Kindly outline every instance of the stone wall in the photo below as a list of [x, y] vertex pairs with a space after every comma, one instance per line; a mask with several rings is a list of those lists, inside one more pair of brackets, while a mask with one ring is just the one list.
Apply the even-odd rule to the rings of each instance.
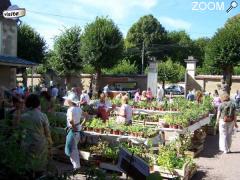
[[[139, 88], [142, 90], [146, 90], [147, 86], [147, 76], [143, 75], [134, 75], [132, 76], [102, 76], [101, 79], [100, 84], [100, 88], [102, 88], [107, 84], [112, 85], [115, 83], [132, 82], [136, 82], [137, 84], [137, 88]], [[77, 76], [73, 76], [69, 78], [70, 84], [70, 86], [80, 87], [82, 89], [89, 89], [92, 77], [92, 75], [88, 74], [84, 74]], [[64, 88], [65, 84], [65, 77], [57, 76], [53, 74], [49, 75], [44, 75], [46, 80], [46, 83], [49, 87], [49, 83], [51, 79], [55, 85], [56, 84], [57, 84]], [[34, 74], [33, 79], [33, 84], [34, 86], [39, 85], [42, 81], [43, 80], [43, 76], [38, 74]], [[31, 75], [28, 75], [27, 86], [31, 86], [32, 79]], [[17, 77], [17, 81], [21, 84], [22, 80], [22, 75], [18, 73]]]
[[16, 87], [16, 68], [12, 68], [8, 66], [4, 66], [0, 65], [0, 86], [4, 88], [9, 89]]
[[6, 19], [0, 17], [0, 39], [0, 54], [13, 56], [17, 56], [17, 27], [16, 22], [12, 20]]

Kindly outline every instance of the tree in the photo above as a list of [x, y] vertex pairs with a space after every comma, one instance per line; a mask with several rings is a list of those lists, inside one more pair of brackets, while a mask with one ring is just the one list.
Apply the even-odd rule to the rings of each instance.
[[175, 63], [170, 59], [169, 59], [165, 62], [159, 63], [158, 66], [158, 80], [163, 82], [163, 89], [165, 86], [165, 82], [169, 82], [174, 83], [178, 82], [184, 79], [185, 72], [185, 68], [181, 65], [179, 63]]
[[[137, 54], [138, 56], [136, 63], [140, 68], [141, 66], [141, 58], [140, 58], [143, 54], [144, 58], [144, 59], [148, 56], [154, 56], [160, 59], [164, 57], [164, 53], [163, 52], [159, 50], [158, 46], [165, 43], [166, 39], [166, 32], [164, 28], [156, 18], [152, 15], [147, 15], [142, 17], [135, 23], [134, 23], [127, 33], [126, 42], [125, 44], [129, 54]], [[148, 64], [145, 61], [144, 64]]]
[[202, 67], [203, 63], [204, 63], [206, 48], [209, 42], [210, 42], [210, 38], [202, 37], [203, 38], [199, 38], [193, 41], [194, 45], [193, 50], [193, 55], [198, 61], [197, 65], [200, 67]]
[[[45, 40], [41, 37], [39, 33], [36, 32], [33, 28], [26, 24], [23, 24], [19, 26], [17, 32], [18, 30], [17, 49], [17, 53], [18, 57], [37, 63], [44, 63], [44, 58], [46, 51], [46, 44]], [[23, 77], [23, 83], [26, 87], [27, 83], [27, 80], [26, 69], [27, 68], [22, 69]]]
[[136, 66], [134, 62], [133, 65], [128, 59], [124, 59], [121, 61], [116, 65], [112, 68], [108, 69], [104, 69], [102, 70], [104, 74], [110, 74], [114, 75], [123, 74], [137, 74], [137, 70], [138, 71]]
[[66, 76], [67, 84], [70, 83], [70, 76], [78, 72], [82, 69], [82, 60], [80, 55], [81, 35], [81, 31], [80, 27], [76, 26], [69, 28], [65, 28], [60, 35], [59, 37], [58, 35], [54, 41], [54, 47], [53, 51], [50, 51], [48, 55], [49, 57], [48, 62], [50, 67], [57, 72], [58, 75], [61, 75]]
[[123, 36], [118, 27], [114, 23], [111, 19], [106, 18], [102, 17], [97, 17], [94, 22], [90, 23], [86, 25], [85, 30], [82, 36], [81, 54], [85, 63], [92, 65], [95, 69], [97, 74], [96, 77], [96, 81], [94, 91], [99, 91], [99, 85], [101, 73], [101, 68], [110, 68], [117, 64], [119, 60], [122, 56], [123, 50]]
[[170, 44], [170, 45], [168, 48], [168, 57], [170, 57], [174, 62], [178, 62], [182, 64], [182, 65], [186, 65], [185, 64], [184, 58], [185, 60], [189, 55], [193, 55], [195, 56], [194, 52], [196, 52], [196, 46], [194, 46], [194, 43], [188, 34], [184, 31], [173, 31], [168, 33], [168, 40]]
[[227, 84], [229, 88], [228, 88], [227, 92], [230, 93], [232, 82], [233, 67], [239, 64], [240, 60], [240, 16], [236, 16], [226, 21], [225, 26], [217, 31], [212, 39], [209, 44], [206, 50], [206, 64], [209, 66], [213, 67], [217, 70], [221, 70], [223, 75], [223, 79]]

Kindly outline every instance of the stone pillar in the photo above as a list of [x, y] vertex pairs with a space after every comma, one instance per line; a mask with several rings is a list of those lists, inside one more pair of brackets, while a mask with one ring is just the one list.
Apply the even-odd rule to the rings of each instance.
[[157, 63], [155, 62], [150, 62], [149, 67], [147, 79], [147, 88], [151, 88], [151, 90], [153, 94], [153, 96], [156, 96], [157, 90], [157, 81], [158, 83], [157, 79], [158, 81], [157, 74], [158, 74], [157, 67]]
[[193, 56], [188, 56], [188, 59], [185, 59], [185, 61], [187, 65], [186, 66], [186, 70], [187, 74], [188, 74], [194, 79], [195, 79], [196, 71], [196, 64], [198, 61], [196, 58], [195, 60]]
[[186, 65], [185, 83], [185, 93], [184, 91], [185, 97], [186, 97], [189, 90], [195, 89], [195, 84], [196, 84], [195, 80], [196, 70], [196, 66], [197, 60], [192, 56], [188, 56], [188, 59], [185, 59]]

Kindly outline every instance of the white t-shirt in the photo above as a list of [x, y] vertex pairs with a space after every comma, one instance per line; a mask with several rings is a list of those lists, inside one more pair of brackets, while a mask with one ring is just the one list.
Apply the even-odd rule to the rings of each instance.
[[157, 98], [162, 98], [163, 96], [163, 89], [162, 88], [158, 88], [157, 91]]
[[69, 107], [67, 111], [67, 127], [72, 127], [71, 122], [70, 124], [70, 120], [71, 120], [73, 116], [73, 121], [76, 126], [77, 130], [79, 131], [81, 130], [80, 121], [82, 115], [82, 111], [80, 107]]
[[132, 112], [133, 114], [131, 106], [127, 104], [123, 104], [121, 107], [121, 111], [124, 111], [125, 117], [127, 122], [131, 121], [132, 119]]

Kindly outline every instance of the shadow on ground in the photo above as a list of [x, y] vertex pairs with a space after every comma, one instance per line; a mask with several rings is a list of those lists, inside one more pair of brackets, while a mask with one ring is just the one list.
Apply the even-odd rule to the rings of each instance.
[[219, 153], [219, 136], [217, 135], [213, 136], [207, 136], [205, 142], [204, 147], [205, 145], [205, 147], [202, 152], [201, 152], [199, 156], [201, 157], [212, 158]]
[[197, 173], [190, 179], [193, 180], [202, 180], [205, 176], [206, 178], [206, 172], [201, 171], [197, 171]]

